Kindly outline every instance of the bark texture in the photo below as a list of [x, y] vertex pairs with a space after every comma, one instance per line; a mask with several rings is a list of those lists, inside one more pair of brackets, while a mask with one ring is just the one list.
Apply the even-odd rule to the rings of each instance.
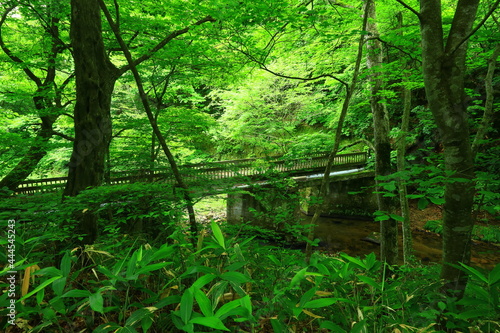
[[75, 136], [72, 155], [69, 164], [68, 182], [64, 191], [64, 196], [75, 196], [81, 191], [89, 187], [98, 186], [103, 183], [105, 172], [105, 161], [112, 133], [110, 109], [112, 92], [116, 81], [119, 76], [119, 71], [110, 61], [106, 53], [102, 37], [102, 31], [99, 5], [96, 0], [71, 0], [71, 23], [70, 34], [73, 50], [76, 80], [76, 102], [74, 110]]
[[[391, 145], [389, 139], [389, 120], [386, 106], [381, 101], [381, 91], [384, 87], [380, 70], [383, 60], [383, 53], [381, 42], [377, 39], [378, 35], [378, 31], [376, 23], [376, 13], [375, 2], [372, 0], [367, 0], [365, 4], [367, 8], [368, 22], [366, 30], [369, 33], [367, 37], [366, 44], [367, 51], [366, 62], [367, 68], [371, 71], [370, 82], [370, 103], [373, 116], [374, 140], [374, 144], [376, 157], [375, 162], [375, 168], [377, 192], [378, 209], [388, 214], [393, 212], [394, 208], [394, 201], [391, 197], [382, 195], [383, 189], [379, 186], [380, 182], [377, 176], [386, 176], [392, 174], [391, 161]], [[398, 224], [396, 220], [391, 219], [380, 221], [381, 247], [381, 260], [391, 265], [397, 264], [398, 252], [398, 243], [397, 239], [398, 229]]]
[[[471, 245], [471, 234], [474, 223], [472, 217], [472, 208], [474, 192], [474, 179], [473, 157], [469, 135], [464, 89], [465, 59], [467, 44], [466, 39], [472, 30], [472, 25], [476, 16], [479, 0], [459, 0], [456, 9], [449, 35], [445, 41], [442, 24], [441, 7], [440, 1], [430, 0], [420, 0], [420, 14], [422, 45], [423, 74], [426, 94], [429, 106], [439, 130], [444, 150], [445, 171], [451, 175], [445, 186], [445, 201], [443, 215], [443, 264], [441, 276], [447, 283], [445, 289], [451, 289], [463, 292], [466, 282], [464, 272], [448, 264], [470, 263]], [[460, 181], [455, 180], [460, 177]]]

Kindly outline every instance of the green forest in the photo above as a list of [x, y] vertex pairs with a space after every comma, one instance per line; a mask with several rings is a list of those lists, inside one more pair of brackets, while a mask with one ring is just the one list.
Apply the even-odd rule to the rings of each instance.
[[387, 332], [500, 332], [500, 67], [500, 0], [169, 0], [0, 0], [0, 290], [1, 333], [35, 332], [145, 332], [341, 332], [364, 333]]

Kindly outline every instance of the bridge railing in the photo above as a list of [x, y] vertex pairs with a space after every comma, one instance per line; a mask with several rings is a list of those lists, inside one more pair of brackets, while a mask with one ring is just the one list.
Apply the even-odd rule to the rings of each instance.
[[[188, 185], [203, 184], [209, 181], [250, 178], [255, 179], [262, 177], [270, 171], [278, 173], [286, 173], [291, 176], [323, 172], [328, 160], [328, 154], [323, 152], [309, 155], [302, 158], [287, 159], [282, 156], [275, 156], [264, 159], [248, 159], [232, 160], [182, 165], [180, 169], [182, 175]], [[172, 171], [166, 167], [152, 170], [143, 169], [113, 173], [108, 182], [109, 185], [122, 184], [137, 182], [162, 182], [176, 184]], [[33, 194], [40, 192], [51, 192], [64, 188], [68, 177], [51, 178], [23, 181], [17, 189], [17, 193]], [[334, 160], [333, 169], [336, 170], [365, 165], [367, 158], [367, 153], [338, 154]]]

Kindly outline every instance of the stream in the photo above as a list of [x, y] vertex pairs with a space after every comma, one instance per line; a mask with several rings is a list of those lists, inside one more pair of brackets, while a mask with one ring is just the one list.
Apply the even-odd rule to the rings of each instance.
[[[315, 238], [320, 239], [320, 250], [333, 253], [340, 252], [344, 252], [352, 256], [363, 256], [373, 252], [379, 257], [380, 245], [374, 243], [378, 240], [379, 223], [368, 220], [361, 220], [343, 219], [324, 217], [320, 217], [315, 232]], [[412, 230], [414, 254], [422, 263], [440, 263], [442, 254], [442, 240], [440, 235], [422, 230]], [[494, 244], [481, 242], [477, 241], [473, 241], [472, 250], [472, 265], [486, 269], [491, 269], [500, 262], [500, 246]], [[399, 257], [402, 258], [402, 233], [400, 228], [399, 233], [399, 243], [400, 253]], [[305, 224], [309, 223], [312, 217], [305, 215], [303, 223]]]

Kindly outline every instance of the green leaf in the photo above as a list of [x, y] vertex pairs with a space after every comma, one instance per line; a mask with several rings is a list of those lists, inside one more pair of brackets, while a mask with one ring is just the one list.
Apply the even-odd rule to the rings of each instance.
[[306, 308], [319, 308], [329, 306], [335, 303], [340, 299], [337, 298], [322, 298], [314, 300], [313, 300], [306, 303], [303, 307]]
[[428, 206], [429, 202], [426, 198], [420, 198], [417, 205], [418, 207], [418, 209], [422, 210], [426, 208]]
[[497, 264], [489, 274], [488, 277], [490, 287], [491, 286], [495, 285], [496, 283], [500, 281], [500, 264]]
[[109, 323], [103, 324], [99, 326], [95, 329], [94, 328], [93, 333], [105, 333], [117, 330], [118, 329], [123, 327], [113, 322], [111, 322]]
[[54, 291], [57, 296], [61, 296], [63, 292], [66, 285], [67, 278], [65, 275], [64, 277], [58, 280], [54, 281], [52, 287]]
[[290, 283], [290, 287], [293, 287], [298, 284], [305, 278], [306, 274], [307, 267], [306, 267], [297, 272], [293, 278], [292, 279]]
[[217, 311], [216, 310], [215, 317], [219, 318], [224, 317], [225, 314], [232, 310], [241, 306], [241, 304], [240, 300], [234, 300], [222, 305]]
[[197, 324], [201, 325], [215, 329], [226, 331], [230, 331], [229, 330], [223, 323], [219, 318], [215, 317], [211, 316], [213, 317], [200, 317], [194, 318], [189, 321], [193, 324]]
[[69, 275], [71, 267], [71, 258], [68, 251], [66, 253], [62, 259], [61, 262], [61, 271], [63, 276], [66, 277]]
[[27, 294], [19, 299], [19, 301], [26, 299], [37, 293], [42, 289], [43, 289], [50, 284], [55, 281], [63, 277], [61, 276], [57, 276], [50, 278], [51, 279], [45, 281], [42, 283], [32, 291]]
[[224, 238], [221, 230], [219, 226], [215, 221], [211, 221], [211, 226], [213, 234], [218, 244], [224, 249], [226, 249], [225, 244]]
[[91, 295], [90, 291], [86, 290], [82, 290], [74, 289], [67, 292], [63, 295], [60, 297], [78, 297], [76, 298], [83, 297], [88, 297]]
[[192, 288], [199, 289], [200, 289], [204, 286], [209, 283], [217, 277], [216, 275], [212, 274], [208, 274], [204, 275], [199, 278], [193, 283]]
[[95, 311], [103, 314], [104, 313], [103, 309], [103, 305], [104, 301], [100, 291], [90, 295], [89, 298], [90, 307]]
[[428, 200], [430, 200], [433, 204], [440, 205], [444, 204], [445, 203], [445, 199], [443, 198], [429, 197]]
[[133, 312], [127, 320], [125, 324], [125, 326], [135, 326], [139, 324], [139, 322], [143, 320], [144, 318], [149, 317], [158, 309], [154, 307], [146, 307], [137, 310]]
[[45, 293], [45, 289], [41, 289], [36, 295], [37, 304], [41, 305], [40, 304], [42, 303]]
[[171, 245], [165, 244], [161, 246], [160, 249], [155, 252], [154, 253], [151, 258], [151, 261], [153, 261], [171, 257], [171, 255], [174, 251], [177, 248], [173, 245]]
[[320, 326], [320, 329], [326, 329], [332, 332], [337, 333], [345, 333], [346, 331], [336, 324], [331, 321], [323, 321]]
[[146, 266], [139, 269], [136, 273], [136, 275], [144, 274], [148, 272], [154, 271], [162, 268], [170, 264], [172, 264], [172, 262], [160, 262], [162, 263], [158, 263]]
[[205, 293], [198, 289], [194, 289], [194, 295], [197, 302], [200, 308], [200, 309], [205, 317], [210, 317], [214, 315], [212, 307], [211, 302], [207, 296], [206, 297]]
[[224, 281], [225, 280], [239, 284], [245, 283], [251, 281], [251, 279], [245, 275], [239, 272], [228, 272], [221, 274], [220, 278], [221, 277]]
[[375, 280], [370, 277], [362, 275], [358, 275], [358, 278], [363, 282], [369, 285], [378, 290], [382, 289], [381, 288], [381, 285], [375, 281]]
[[187, 289], [187, 291], [186, 289], [181, 298], [180, 309], [180, 313], [182, 321], [186, 324], [188, 324], [192, 314], [194, 300], [194, 296], [191, 288]]
[[395, 214], [390, 214], [389, 216], [393, 219], [397, 221], [402, 222], [404, 221], [404, 218], [402, 216]]

